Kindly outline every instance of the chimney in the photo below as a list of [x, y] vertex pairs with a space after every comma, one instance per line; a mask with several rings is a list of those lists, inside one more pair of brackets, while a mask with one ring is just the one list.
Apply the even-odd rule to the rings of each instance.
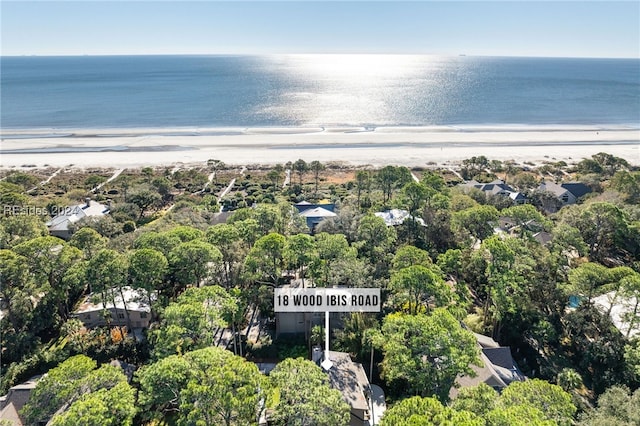
[[91, 202], [91, 198], [90, 197], [86, 197], [85, 200], [86, 206], [87, 208], [90, 207]]

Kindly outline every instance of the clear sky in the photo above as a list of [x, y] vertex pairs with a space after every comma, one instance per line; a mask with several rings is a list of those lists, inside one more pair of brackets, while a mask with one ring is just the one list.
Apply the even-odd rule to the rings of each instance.
[[292, 1], [284, 2], [262, 1], [255, 2], [183, 1], [42, 1], [34, 2], [1, 0], [1, 55], [208, 54], [334, 53], [410, 53], [456, 55], [608, 57], [640, 57], [640, 1], [564, 1], [450, 1], [446, 2], [424, 1], [405, 2], [365, 1]]

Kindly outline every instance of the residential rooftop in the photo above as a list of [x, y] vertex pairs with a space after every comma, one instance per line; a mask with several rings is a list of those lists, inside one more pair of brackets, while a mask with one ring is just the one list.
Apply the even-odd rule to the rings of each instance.
[[106, 308], [107, 309], [125, 309], [125, 300], [126, 302], [126, 309], [130, 311], [135, 311], [150, 312], [151, 310], [147, 298], [142, 296], [140, 292], [129, 287], [123, 288], [124, 302], [119, 290], [114, 290], [115, 298], [115, 306], [112, 300], [107, 300], [105, 306], [100, 302], [97, 301], [97, 294], [92, 294], [87, 296], [75, 312], [76, 314], [100, 311]]
[[369, 382], [366, 376], [364, 369], [361, 364], [353, 362], [349, 354], [343, 352], [329, 351], [329, 358], [333, 365], [327, 372], [331, 386], [341, 392], [345, 400], [353, 409], [368, 410], [369, 405], [365, 396]]

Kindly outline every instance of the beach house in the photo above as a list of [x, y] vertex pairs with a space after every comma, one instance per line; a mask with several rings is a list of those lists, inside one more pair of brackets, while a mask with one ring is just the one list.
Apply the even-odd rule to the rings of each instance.
[[510, 198], [514, 204], [522, 204], [526, 203], [527, 199], [525, 195], [517, 191], [505, 183], [504, 181], [498, 179], [488, 183], [480, 183], [474, 180], [467, 181], [459, 185], [460, 188], [465, 189], [477, 189], [488, 195], [497, 195]]
[[620, 333], [627, 338], [632, 338], [640, 335], [640, 313], [637, 312], [640, 305], [640, 300], [636, 297], [626, 297], [619, 294], [615, 290], [601, 295], [592, 299], [593, 304], [604, 314], [609, 313], [611, 320]]
[[[344, 400], [351, 406], [349, 426], [362, 426], [369, 425], [371, 420], [370, 399], [371, 386], [364, 370], [362, 364], [353, 362], [349, 354], [344, 352], [328, 351], [328, 357], [332, 364], [330, 368], [325, 371], [328, 376], [331, 387], [340, 391]], [[313, 352], [312, 357], [313, 361], [319, 364], [325, 352], [316, 347]]]
[[66, 207], [61, 209], [56, 216], [46, 223], [46, 225], [51, 235], [67, 240], [70, 239], [73, 233], [72, 225], [87, 217], [101, 217], [109, 213], [109, 206], [97, 202], [87, 197], [84, 203]]
[[325, 219], [338, 216], [334, 212], [335, 208], [335, 204], [329, 202], [314, 204], [305, 201], [303, 201], [293, 205], [298, 211], [301, 216], [305, 218], [308, 227], [311, 234], [313, 234], [316, 226]]
[[31, 393], [35, 388], [41, 376], [34, 376], [27, 381], [11, 387], [6, 395], [0, 397], [0, 425], [19, 426], [25, 424], [19, 413], [28, 401]]
[[524, 381], [526, 378], [519, 369], [513, 358], [509, 347], [503, 347], [490, 337], [475, 333], [474, 332], [480, 352], [480, 356], [482, 363], [480, 366], [472, 364], [471, 367], [475, 373], [475, 378], [468, 375], [461, 375], [456, 378], [454, 386], [450, 389], [449, 396], [451, 399], [455, 399], [461, 387], [472, 387], [484, 383], [499, 391], [505, 388], [513, 381]]
[[375, 212], [374, 215], [382, 218], [387, 226], [397, 226], [403, 224], [407, 219], [414, 220], [419, 224], [426, 227], [426, 224], [422, 218], [414, 218], [407, 210], [399, 209], [390, 209], [383, 211], [379, 212]]
[[546, 191], [551, 193], [557, 197], [564, 205], [575, 204], [579, 199], [592, 191], [588, 186], [580, 182], [570, 182], [559, 184], [549, 181], [545, 181], [536, 189], [539, 191]]
[[110, 326], [126, 326], [134, 330], [138, 329], [149, 328], [151, 308], [146, 297], [138, 291], [125, 286], [122, 293], [117, 289], [107, 290], [108, 296], [105, 301], [104, 306], [101, 300], [100, 294], [91, 294], [85, 298], [78, 308], [72, 314], [81, 321], [82, 321], [86, 328], [90, 328], [107, 325], [107, 319]]

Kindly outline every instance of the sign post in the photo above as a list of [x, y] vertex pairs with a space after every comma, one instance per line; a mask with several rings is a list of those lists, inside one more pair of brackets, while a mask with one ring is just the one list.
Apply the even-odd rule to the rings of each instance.
[[295, 288], [285, 287], [287, 288], [276, 288], [274, 294], [274, 312], [289, 312], [293, 313], [308, 312], [325, 312], [325, 344], [324, 359], [321, 365], [326, 371], [333, 366], [328, 357], [329, 351], [329, 312], [379, 312], [381, 308], [380, 288]]
[[333, 365], [329, 358], [329, 316], [330, 312], [325, 310], [325, 346], [324, 359], [321, 365], [325, 370], [329, 370]]

